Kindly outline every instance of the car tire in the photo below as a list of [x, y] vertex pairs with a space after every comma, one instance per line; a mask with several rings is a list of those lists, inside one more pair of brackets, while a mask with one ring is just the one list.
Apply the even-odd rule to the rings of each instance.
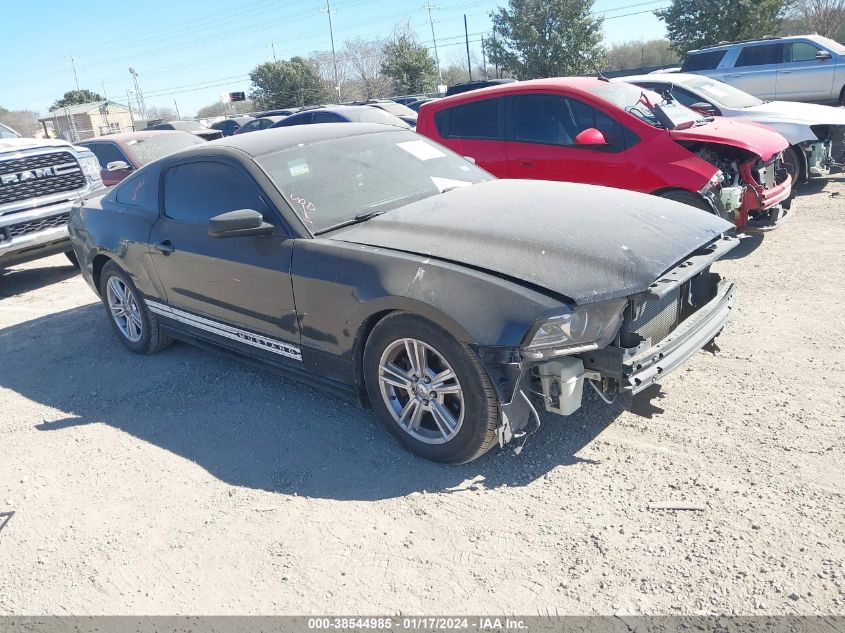
[[660, 197], [678, 202], [712, 213], [714, 213], [713, 208], [703, 199], [701, 195], [685, 190], [676, 189], [663, 192]]
[[[500, 418], [499, 402], [494, 389], [475, 352], [467, 345], [459, 342], [437, 325], [409, 313], [399, 312], [387, 316], [374, 327], [366, 343], [363, 360], [364, 380], [370, 400], [379, 418], [402, 445], [417, 454], [433, 461], [456, 464], [469, 462], [481, 456], [494, 445]], [[419, 362], [411, 362], [412, 355], [423, 359]], [[443, 379], [451, 371], [453, 378]]]
[[783, 164], [789, 172], [793, 179], [795, 185], [800, 184], [803, 180], [803, 174], [804, 170], [800, 155], [797, 152], [794, 146], [783, 151]]
[[77, 257], [74, 251], [73, 250], [65, 252], [65, 254], [70, 263], [77, 269], [81, 268]]
[[[173, 344], [173, 339], [163, 332], [155, 315], [150, 312], [142, 296], [133, 283], [130, 277], [114, 261], [109, 261], [103, 268], [100, 275], [100, 293], [108, 319], [122, 343], [130, 350], [139, 354], [151, 354], [162, 350]], [[121, 316], [120, 309], [125, 316]]]

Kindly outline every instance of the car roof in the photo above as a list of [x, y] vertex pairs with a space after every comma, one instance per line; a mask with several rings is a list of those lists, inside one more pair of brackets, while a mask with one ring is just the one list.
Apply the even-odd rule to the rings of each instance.
[[699, 74], [687, 73], [649, 73], [649, 74], [625, 76], [612, 79], [615, 82], [630, 82], [635, 83], [641, 81], [675, 83], [682, 84], [686, 81], [693, 79], [712, 79]]
[[480, 97], [502, 95], [521, 91], [525, 89], [537, 88], [542, 89], [558, 89], [563, 88], [575, 92], [586, 92], [591, 88], [607, 83], [607, 80], [594, 77], [557, 77], [523, 81], [518, 81], [490, 86], [460, 93], [436, 100], [439, 108], [441, 106], [446, 107], [450, 104], [462, 102], [466, 100], [474, 100]]
[[271, 115], [269, 116], [264, 116], [258, 117], [254, 120], [269, 120], [275, 123], [281, 120], [287, 119], [289, 115]]
[[805, 35], [775, 36], [768, 36], [755, 39], [741, 40], [729, 42], [721, 42], [714, 45], [702, 47], [698, 49], [690, 50], [687, 54], [694, 54], [716, 50], [727, 49], [740, 45], [751, 44], [779, 43], [800, 40], [816, 40], [820, 37], [815, 34], [809, 34]]
[[375, 133], [405, 131], [409, 130], [390, 125], [373, 123], [351, 123], [340, 125], [333, 123], [319, 124], [272, 128], [253, 134], [241, 134], [214, 140], [196, 147], [180, 151], [181, 156], [201, 149], [204, 154], [211, 147], [224, 147], [236, 149], [252, 156], [257, 156], [289, 148], [298, 145]]
[[95, 142], [112, 142], [121, 144], [131, 140], [140, 140], [152, 137], [159, 137], [163, 135], [169, 135], [180, 134], [178, 135], [190, 134], [189, 132], [178, 130], [142, 130], [144, 131], [126, 132], [106, 135], [82, 140], [75, 144], [84, 146], [84, 145]]

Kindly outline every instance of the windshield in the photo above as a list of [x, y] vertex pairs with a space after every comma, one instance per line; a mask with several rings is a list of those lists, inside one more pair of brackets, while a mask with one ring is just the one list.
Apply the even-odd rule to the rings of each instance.
[[658, 128], [674, 129], [687, 126], [708, 120], [699, 114], [675, 101], [668, 103], [661, 96], [656, 93], [628, 83], [620, 82], [606, 82], [587, 89], [593, 94], [637, 117], [648, 124]]
[[841, 55], [845, 53], [845, 46], [831, 39], [821, 36], [816, 36], [812, 39], [815, 39], [821, 45], [826, 47], [836, 53]]
[[682, 81], [680, 85], [686, 86], [699, 93], [707, 99], [725, 107], [739, 109], [762, 105], [763, 101], [745, 92], [725, 83], [705, 77], [698, 76]]
[[319, 233], [368, 215], [386, 212], [447, 191], [492, 179], [491, 175], [447, 149], [409, 131], [395, 131], [364, 134], [301, 145], [256, 157], [258, 164], [265, 170], [299, 217], [312, 233]]
[[205, 143], [205, 141], [191, 134], [163, 133], [162, 134], [141, 139], [130, 140], [125, 143], [127, 151], [131, 154], [135, 161], [142, 166], [162, 157], [184, 148]]
[[172, 121], [169, 123], [174, 129], [187, 131], [204, 129], [202, 125], [196, 121], [187, 120], [183, 121]]
[[407, 123], [395, 116], [379, 108], [375, 108], [367, 106], [346, 113], [350, 118], [359, 122], [386, 124], [404, 128], [408, 127]]

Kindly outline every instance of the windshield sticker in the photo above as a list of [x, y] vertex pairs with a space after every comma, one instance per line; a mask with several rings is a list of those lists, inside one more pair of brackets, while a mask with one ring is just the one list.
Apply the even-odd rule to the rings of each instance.
[[421, 140], [415, 141], [409, 141], [398, 143], [397, 146], [403, 150], [409, 153], [416, 158], [422, 161], [445, 157], [447, 155], [433, 145]]
[[[305, 220], [312, 225], [314, 221], [309, 217], [308, 212], [317, 210], [314, 204], [303, 197], [290, 194], [289, 198], [294, 205], [300, 207]], [[305, 167], [307, 171], [307, 165]]]
[[446, 178], [431, 176], [430, 178], [432, 182], [438, 189], [440, 193], [453, 189], [471, 186], [471, 182], [460, 180]]
[[299, 158], [289, 161], [288, 162], [288, 166], [291, 177], [296, 177], [305, 175], [311, 172], [310, 171], [306, 158]]

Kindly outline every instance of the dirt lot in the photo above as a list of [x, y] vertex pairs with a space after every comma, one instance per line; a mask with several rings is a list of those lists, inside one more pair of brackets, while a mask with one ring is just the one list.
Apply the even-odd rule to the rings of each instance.
[[[845, 614], [845, 414], [845, 177], [806, 188], [792, 222], [763, 238], [743, 241], [741, 257], [721, 263], [720, 270], [740, 282], [739, 304], [717, 356], [701, 353], [665, 383], [660, 414], [648, 419], [614, 411], [591, 397], [582, 415], [571, 419], [549, 417], [520, 454], [500, 449], [465, 467], [445, 467], [416, 459], [393, 442], [370, 414], [338, 398], [186, 344], [152, 357], [136, 357], [120, 347], [92, 293], [61, 256], [17, 268], [0, 278], [0, 526], [0, 614], [445, 613], [756, 613]], [[648, 502], [681, 501], [704, 505], [704, 511], [654, 511]]]

